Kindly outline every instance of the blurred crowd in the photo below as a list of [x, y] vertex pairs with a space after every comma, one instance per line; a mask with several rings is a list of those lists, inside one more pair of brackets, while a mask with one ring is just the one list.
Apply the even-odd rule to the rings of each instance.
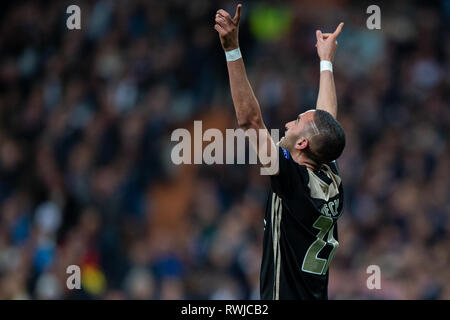
[[[236, 128], [224, 55], [214, 27], [214, 14], [219, 7], [234, 13], [235, 1], [192, 0], [188, 1], [101, 0], [97, 1], [20, 1], [4, 4], [0, 18], [0, 299], [259, 299], [259, 274], [262, 251], [263, 217], [269, 189], [269, 178], [259, 175], [258, 165], [174, 165], [170, 159], [172, 131], [177, 128], [192, 129], [194, 120], [203, 120], [203, 127]], [[338, 162], [345, 189], [345, 211], [339, 222], [339, 247], [330, 268], [329, 298], [334, 299], [450, 299], [450, 149], [448, 144], [450, 119], [450, 1], [402, 1], [381, 5], [381, 31], [366, 28], [367, 4], [342, 0], [320, 0], [312, 1], [244, 1], [240, 30], [240, 44], [247, 70], [268, 127], [281, 129], [299, 113], [315, 107], [319, 80], [319, 62], [315, 49], [315, 29], [331, 32], [341, 20], [345, 22], [334, 65], [339, 107], [338, 119], [346, 130], [347, 146]], [[66, 29], [66, 7], [72, 3], [81, 6], [81, 30]], [[82, 290], [69, 290], [66, 285], [69, 265], [80, 266]], [[381, 290], [369, 290], [366, 284], [369, 265], [379, 265], [381, 272]]]

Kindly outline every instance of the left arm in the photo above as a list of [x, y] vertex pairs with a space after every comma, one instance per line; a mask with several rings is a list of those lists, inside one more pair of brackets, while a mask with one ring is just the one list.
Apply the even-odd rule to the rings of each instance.
[[[319, 92], [316, 107], [318, 109], [324, 110], [330, 113], [335, 119], [337, 116], [337, 112], [338, 108], [336, 92], [333, 74], [333, 72], [329, 70], [324, 70], [320, 72], [320, 79]], [[317, 44], [316, 45], [318, 54], [321, 61], [326, 61], [333, 62], [335, 51], [337, 47], [337, 38], [341, 32], [344, 23], [340, 23], [334, 33], [328, 33], [324, 34], [319, 30], [316, 31]]]

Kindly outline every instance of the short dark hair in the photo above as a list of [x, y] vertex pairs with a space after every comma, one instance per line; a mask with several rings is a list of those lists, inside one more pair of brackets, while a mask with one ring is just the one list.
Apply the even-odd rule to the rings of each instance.
[[309, 155], [311, 159], [320, 164], [328, 163], [338, 158], [343, 152], [345, 145], [345, 134], [343, 128], [335, 118], [327, 111], [317, 109], [314, 113], [314, 122], [319, 132], [319, 133], [313, 136], [309, 140], [310, 144], [309, 149]]

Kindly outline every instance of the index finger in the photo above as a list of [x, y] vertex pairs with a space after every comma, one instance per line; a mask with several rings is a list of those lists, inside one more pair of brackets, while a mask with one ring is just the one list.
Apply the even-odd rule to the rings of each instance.
[[337, 38], [341, 32], [344, 25], [344, 24], [342, 21], [338, 26], [333, 34], [333, 36]]
[[240, 20], [241, 14], [242, 4], [238, 4], [238, 6], [237, 6], [235, 15], [233, 19], [235, 23], [238, 23]]

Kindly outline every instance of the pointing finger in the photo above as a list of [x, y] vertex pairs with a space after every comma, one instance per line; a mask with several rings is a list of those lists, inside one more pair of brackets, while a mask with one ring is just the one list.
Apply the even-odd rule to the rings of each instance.
[[243, 4], [238, 4], [237, 9], [236, 7], [236, 12], [234, 17], [233, 20], [235, 23], [239, 23], [241, 15], [242, 5]]
[[344, 24], [342, 21], [338, 26], [334, 33], [333, 34], [334, 37], [337, 38], [341, 32], [344, 25]]

